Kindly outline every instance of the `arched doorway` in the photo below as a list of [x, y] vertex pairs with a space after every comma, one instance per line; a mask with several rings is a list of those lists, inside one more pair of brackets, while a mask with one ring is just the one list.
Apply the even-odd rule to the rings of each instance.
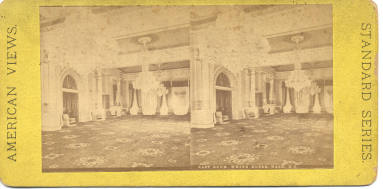
[[232, 119], [232, 89], [230, 81], [227, 75], [223, 73], [220, 73], [217, 77], [215, 84], [216, 96], [216, 111], [218, 114], [222, 114], [222, 118], [225, 120], [230, 119]]
[[63, 81], [62, 89], [63, 93], [63, 114], [67, 114], [70, 118], [70, 122], [78, 122], [79, 120], [79, 97], [77, 85], [75, 80], [72, 76], [68, 75], [66, 75]]

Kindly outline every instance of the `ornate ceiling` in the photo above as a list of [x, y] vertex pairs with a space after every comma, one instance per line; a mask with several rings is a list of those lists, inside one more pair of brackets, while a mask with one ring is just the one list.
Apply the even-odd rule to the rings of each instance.
[[[183, 61], [171, 62], [169, 62], [158, 64], [150, 64], [149, 67], [149, 71], [167, 70], [178, 69], [189, 68], [190, 66], [190, 62], [187, 60]], [[142, 71], [142, 67], [140, 66], [130, 66], [126, 67], [122, 67], [118, 69], [123, 73], [137, 73]]]
[[150, 37], [151, 41], [147, 46], [149, 51], [155, 50], [159, 50], [169, 48], [173, 48], [183, 46], [189, 46], [189, 27], [181, 27], [174, 29], [165, 29], [161, 31], [155, 32], [156, 31], [147, 34], [143, 34], [133, 35], [126, 37], [121, 38], [117, 40], [121, 54], [134, 53], [138, 52], [142, 50], [142, 45], [138, 41], [139, 38], [144, 37]]
[[[182, 62], [190, 58], [190, 52], [187, 47], [191, 44], [190, 39], [191, 30], [199, 30], [209, 27], [223, 28], [225, 32], [225, 22], [222, 16], [233, 10], [238, 12], [240, 16], [229, 16], [233, 22], [228, 29], [241, 30], [241, 26], [236, 27], [236, 22], [249, 23], [253, 26], [243, 36], [250, 36], [251, 40], [244, 38], [230, 38], [234, 35], [229, 35], [218, 43], [222, 48], [217, 49], [228, 49], [234, 44], [235, 49], [244, 48], [245, 41], [250, 40], [249, 51], [242, 50], [250, 59], [246, 60], [246, 64], [251, 64], [255, 66], [271, 66], [278, 71], [289, 70], [295, 58], [293, 50], [295, 46], [290, 39], [292, 35], [301, 34], [305, 39], [301, 45], [303, 57], [300, 59], [313, 67], [324, 67], [321, 62], [327, 62], [332, 61], [332, 13], [331, 6], [327, 5], [294, 6], [288, 5], [272, 6], [268, 5], [245, 6], [200, 6], [196, 7], [178, 6], [161, 7], [157, 6], [149, 7], [142, 6], [114, 7], [41, 7], [40, 11], [42, 52], [47, 53], [51, 61], [61, 64], [68, 64], [72, 66], [83, 64], [96, 65], [107, 68], [121, 68], [122, 71], [135, 70], [135, 66], [140, 65], [140, 51], [142, 47], [137, 41], [138, 37], [148, 36], [153, 40], [148, 45], [149, 55], [148, 60], [152, 64], [158, 64], [166, 62]], [[256, 51], [263, 50], [264, 42], [261, 38], [267, 39], [269, 53], [262, 57]], [[206, 40], [220, 40], [214, 35], [206, 35]], [[236, 60], [240, 64], [244, 63], [244, 58]], [[242, 20], [243, 15], [247, 15], [246, 20]]]
[[293, 34], [282, 35], [280, 36], [267, 38], [270, 46], [271, 48], [270, 53], [276, 53], [280, 52], [291, 51], [295, 49], [296, 48], [296, 44], [291, 40], [291, 37], [298, 34], [303, 36], [304, 40], [300, 43], [300, 48], [303, 49], [312, 48], [316, 48], [326, 46], [331, 46], [332, 44], [332, 27], [325, 27], [327, 28], [315, 29], [311, 30], [297, 33]]
[[[326, 68], [331, 68], [332, 66], [332, 61], [321, 61], [317, 62], [310, 62], [302, 63], [302, 69], [305, 70], [313, 69]], [[274, 71], [278, 72], [293, 71], [294, 69], [294, 65], [292, 64], [286, 64], [288, 65], [270, 66], [272, 67]]]

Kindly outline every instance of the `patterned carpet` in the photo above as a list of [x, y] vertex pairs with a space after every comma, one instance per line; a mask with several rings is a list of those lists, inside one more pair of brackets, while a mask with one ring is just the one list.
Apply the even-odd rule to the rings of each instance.
[[[192, 129], [191, 156], [191, 162], [194, 168], [210, 169], [219, 168], [234, 168], [239, 169], [258, 168], [262, 169], [283, 168], [331, 168], [333, 165], [333, 119], [332, 115], [325, 114], [321, 115], [305, 114], [281, 114], [259, 118], [256, 120], [247, 120], [233, 121], [229, 124], [223, 125], [218, 125], [210, 129]], [[221, 166], [228, 165], [225, 167]]]
[[206, 169], [228, 168], [257, 169], [288, 168], [331, 168], [333, 164], [333, 116], [325, 114], [321, 115], [308, 114], [304, 115], [290, 114], [280, 114], [253, 120], [241, 120], [207, 129], [189, 129], [189, 122], [188, 117], [178, 117], [142, 116], [118, 118], [95, 122], [89, 122], [57, 131], [42, 132], [43, 171], [118, 171], [141, 170]]
[[133, 117], [117, 119], [109, 119], [105, 121], [90, 122], [73, 127], [69, 127], [61, 130], [52, 132], [43, 132], [42, 138], [43, 144], [42, 148], [43, 156], [43, 171], [54, 171], [111, 170], [113, 171], [135, 169], [153, 167], [157, 169], [183, 169], [190, 167], [190, 129], [184, 126], [189, 126], [189, 121], [185, 118], [170, 119], [158, 117], [144, 116]]

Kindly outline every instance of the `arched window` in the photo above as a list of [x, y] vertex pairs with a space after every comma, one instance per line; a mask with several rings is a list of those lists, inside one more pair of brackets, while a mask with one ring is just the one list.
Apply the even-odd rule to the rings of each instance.
[[63, 84], [63, 88], [68, 89], [78, 90], [77, 89], [76, 83], [74, 79], [74, 78], [69, 75], [67, 75], [64, 79]]
[[216, 82], [216, 86], [226, 87], [230, 87], [230, 83], [229, 79], [224, 73], [220, 73], [217, 78]]

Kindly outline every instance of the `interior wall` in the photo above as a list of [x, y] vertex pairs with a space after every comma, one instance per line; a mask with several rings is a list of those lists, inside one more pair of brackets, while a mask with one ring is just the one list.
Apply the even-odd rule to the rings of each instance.
[[[142, 58], [140, 53], [124, 54], [119, 54], [116, 41], [105, 38], [105, 34], [116, 37], [125, 36], [133, 32], [143, 32], [164, 27], [164, 23], [168, 26], [183, 24], [190, 25], [190, 11], [188, 7], [168, 8], [160, 11], [155, 20], [151, 19], [153, 15], [151, 9], [139, 10], [150, 14], [137, 15], [133, 12], [123, 10], [104, 14], [94, 14], [87, 9], [75, 8], [65, 17], [65, 22], [42, 30], [41, 39], [41, 47], [42, 103], [43, 130], [58, 130], [61, 126], [62, 111], [60, 106], [61, 86], [62, 73], [69, 69], [75, 70], [77, 76], [76, 81], [81, 84], [81, 90], [79, 98], [80, 108], [80, 121], [90, 120], [98, 102], [99, 97], [95, 75], [88, 74], [97, 68], [114, 68], [103, 70], [102, 85], [102, 94], [108, 94], [111, 106], [113, 102], [113, 94], [112, 85], [115, 80], [119, 80], [120, 73], [117, 68], [124, 66], [135, 66], [141, 64]], [[258, 52], [255, 52], [240, 56], [222, 50], [240, 49], [246, 51], [235, 39], [243, 40], [243, 36], [254, 36], [248, 33], [241, 33], [241, 35], [233, 31], [229, 32], [230, 40], [239, 46], [227, 43], [228, 39], [213, 35], [225, 28], [225, 24], [222, 20], [218, 23], [209, 23], [195, 31], [190, 31], [191, 44], [188, 46], [151, 51], [149, 56], [145, 57], [148, 63], [157, 63], [190, 60], [191, 69], [168, 70], [154, 73], [159, 81], [190, 80], [190, 103], [195, 109], [197, 119], [202, 123], [210, 124], [212, 115], [215, 110], [215, 82], [214, 75], [220, 67], [224, 67], [235, 82], [232, 94], [233, 98], [233, 118], [243, 118], [243, 108], [247, 106], [249, 101], [249, 80], [244, 79], [244, 74], [249, 74], [241, 71], [244, 67], [255, 67], [291, 64], [296, 56], [296, 52], [286, 52], [269, 54], [259, 53], [259, 48], [249, 48]], [[243, 23], [251, 23], [252, 27], [247, 32], [255, 33], [260, 36], [273, 36], [277, 34], [298, 32], [319, 26], [331, 27], [332, 22], [331, 9], [327, 4], [309, 7], [299, 7], [283, 11], [284, 17], [274, 15], [279, 13], [255, 16], [249, 13]], [[332, 61], [332, 46], [301, 50], [301, 60], [305, 62]], [[280, 82], [287, 79], [291, 72], [276, 72], [275, 77], [274, 92], [276, 103], [281, 104], [280, 96], [281, 96]], [[332, 67], [305, 71], [314, 79], [332, 79]], [[257, 74], [256, 79], [256, 92], [261, 92], [264, 85]], [[138, 74], [124, 74], [121, 78], [125, 81], [133, 81]], [[172, 17], [170, 22], [163, 22], [169, 19], [169, 11], [174, 15], [182, 15], [182, 20], [178, 17]], [[211, 52], [214, 46], [223, 47], [216, 53]], [[222, 18], [228, 17], [223, 10], [218, 16]], [[133, 21], [138, 17], [143, 18], [144, 23]], [[123, 96], [126, 100], [128, 95], [124, 95], [125, 88], [121, 87]], [[238, 20], [234, 17], [231, 24], [236, 24]], [[116, 14], [115, 19], [107, 19]], [[134, 19], [130, 23], [127, 18]], [[195, 13], [200, 10], [192, 9]], [[250, 38], [255, 41], [259, 38]], [[127, 17], [120, 15], [132, 15]], [[313, 22], [312, 17], [317, 18]]]
[[63, 122], [62, 118], [63, 114], [63, 92], [62, 88], [64, 79], [68, 74], [75, 79], [78, 90], [78, 98], [79, 122], [84, 122], [92, 120], [91, 112], [89, 87], [88, 74], [80, 74], [74, 70], [69, 68], [60, 68], [52, 64], [46, 64], [41, 66], [41, 71], [43, 76], [42, 81], [42, 120], [42, 130], [47, 131], [59, 130], [63, 126]]

